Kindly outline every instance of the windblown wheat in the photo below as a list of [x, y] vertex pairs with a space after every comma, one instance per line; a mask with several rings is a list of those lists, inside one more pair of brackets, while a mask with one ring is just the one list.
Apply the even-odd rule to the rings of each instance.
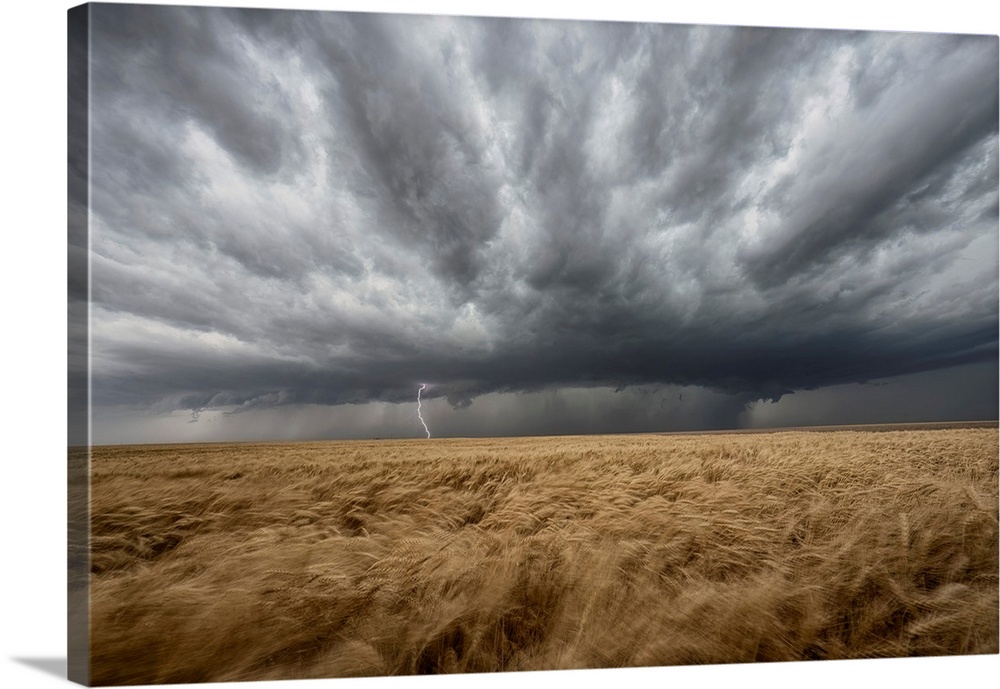
[[537, 438], [119, 447], [94, 447], [92, 465], [92, 682], [99, 684], [175, 683], [213, 681], [983, 653], [998, 653], [998, 437], [996, 429], [676, 436], [639, 435]]

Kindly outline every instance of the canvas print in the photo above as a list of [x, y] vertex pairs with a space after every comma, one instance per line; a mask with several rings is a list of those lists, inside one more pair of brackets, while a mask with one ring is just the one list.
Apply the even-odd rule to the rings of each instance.
[[997, 654], [998, 638], [998, 36], [94, 3], [69, 11], [69, 673], [82, 684], [120, 685]]

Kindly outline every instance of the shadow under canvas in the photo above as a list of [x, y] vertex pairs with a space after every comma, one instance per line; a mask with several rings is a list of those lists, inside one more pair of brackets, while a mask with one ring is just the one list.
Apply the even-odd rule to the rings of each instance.
[[12, 660], [40, 671], [63, 679], [67, 678], [67, 657], [12, 657]]

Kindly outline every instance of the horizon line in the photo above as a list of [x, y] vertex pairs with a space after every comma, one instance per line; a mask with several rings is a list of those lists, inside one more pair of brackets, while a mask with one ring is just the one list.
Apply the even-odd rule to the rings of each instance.
[[671, 435], [746, 434], [790, 432], [831, 432], [840, 431], [885, 432], [911, 430], [935, 430], [971, 428], [1000, 428], [1000, 419], [981, 419], [979, 420], [883, 422], [864, 423], [761, 427], [655, 431], [630, 431], [603, 433], [544, 433], [524, 435], [438, 436], [427, 438], [416, 436], [393, 437], [375, 436], [348, 438], [285, 439], [209, 440], [174, 442], [166, 441], [105, 443], [85, 445], [68, 445], [67, 450], [79, 450], [98, 447], [164, 446], [239, 444], [272, 444], [403, 441], [464, 440], [573, 437], [629, 435]]

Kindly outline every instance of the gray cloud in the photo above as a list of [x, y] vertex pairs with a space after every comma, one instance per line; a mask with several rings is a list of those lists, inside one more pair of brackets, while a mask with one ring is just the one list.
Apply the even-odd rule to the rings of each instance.
[[577, 388], [612, 406], [605, 391], [624, 386], [695, 387], [726, 398], [698, 417], [733, 424], [751, 400], [980, 362], [997, 362], [998, 40], [993, 37], [167, 7], [96, 5], [93, 10], [92, 267], [94, 400], [100, 408], [195, 411], [199, 426], [214, 412], [240, 416], [275, 407], [409, 402], [419, 382], [434, 382], [427, 397], [471, 410], [494, 395]]
[[866, 94], [861, 97], [862, 104], [844, 118], [844, 127], [828, 131], [813, 155], [801, 161], [787, 185], [779, 185], [780, 197], [772, 201], [778, 208], [791, 208], [746, 256], [753, 278], [774, 285], [836, 252], [877, 244], [902, 231], [940, 230], [950, 217], [942, 191], [951, 176], [967, 169], [970, 161], [961, 155], [970, 147], [996, 135], [998, 103], [995, 92], [983, 94], [983, 84], [997, 81], [997, 57], [985, 55], [973, 44], [950, 37], [926, 42], [920, 37], [900, 39], [913, 54], [911, 59], [930, 73], [922, 79], [887, 83], [877, 96]]

